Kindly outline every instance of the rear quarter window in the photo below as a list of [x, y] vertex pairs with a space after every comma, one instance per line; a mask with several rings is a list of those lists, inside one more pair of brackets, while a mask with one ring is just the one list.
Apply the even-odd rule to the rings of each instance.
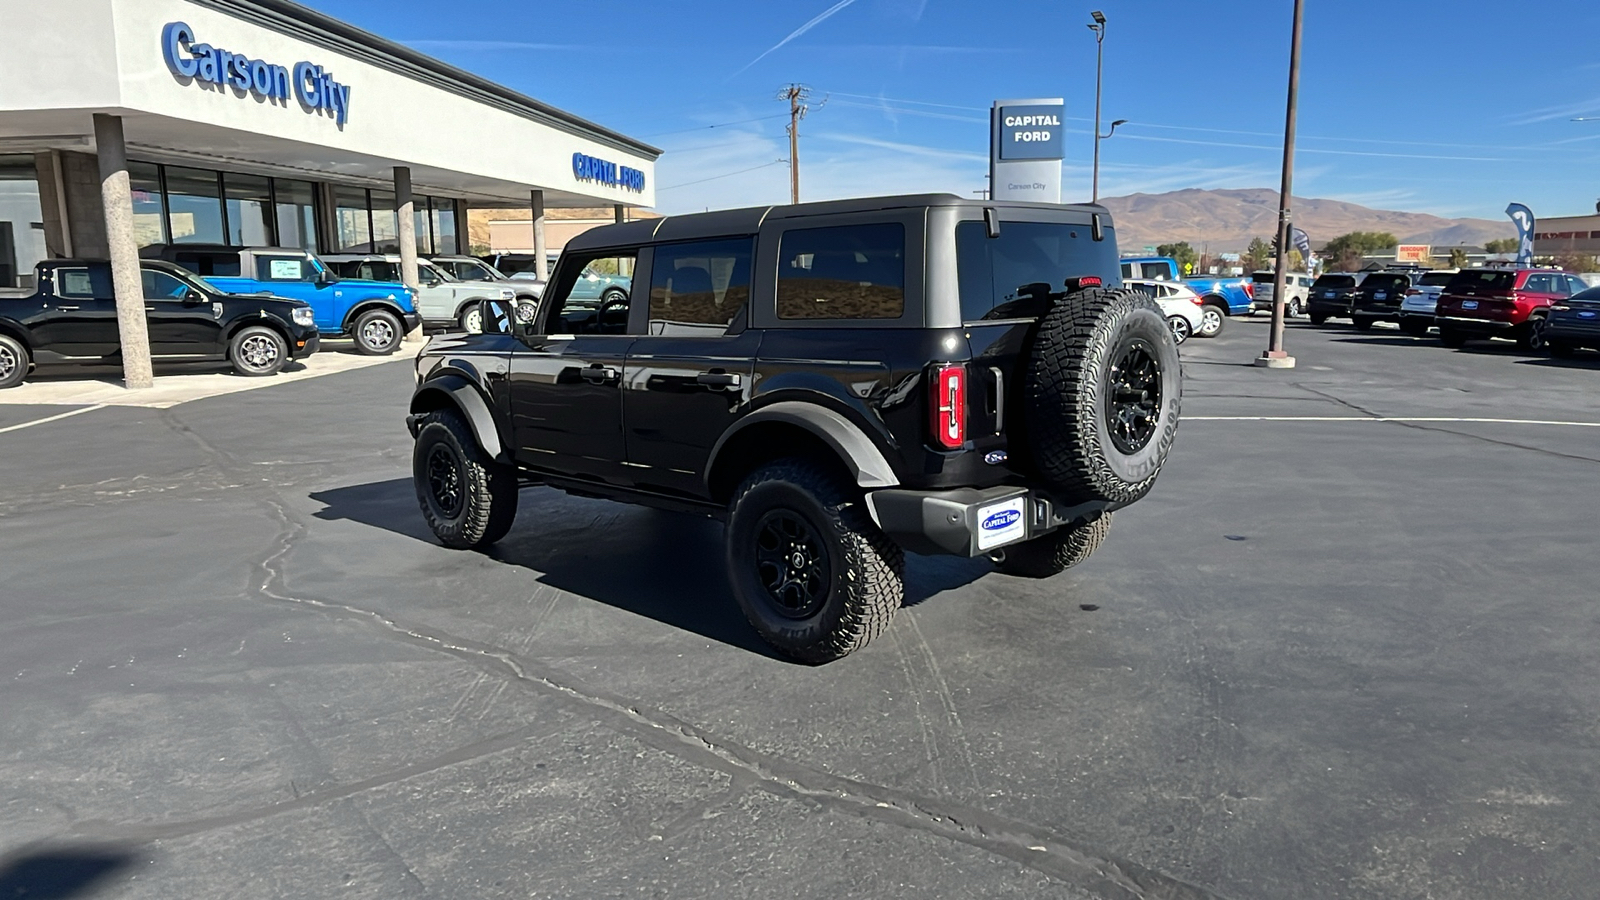
[[905, 312], [905, 227], [900, 222], [788, 230], [780, 237], [777, 285], [777, 313], [779, 319], [900, 319]]

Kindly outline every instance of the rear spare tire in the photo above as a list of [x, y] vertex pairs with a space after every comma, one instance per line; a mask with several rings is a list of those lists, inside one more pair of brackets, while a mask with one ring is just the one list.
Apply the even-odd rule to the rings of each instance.
[[1072, 503], [1103, 501], [1119, 505], [1135, 502], [1150, 491], [1172, 445], [1178, 421], [1181, 395], [1181, 372], [1177, 347], [1157, 304], [1142, 293], [1091, 288], [1070, 294], [1045, 315], [1029, 354], [1024, 388], [1025, 442], [1031, 472]]

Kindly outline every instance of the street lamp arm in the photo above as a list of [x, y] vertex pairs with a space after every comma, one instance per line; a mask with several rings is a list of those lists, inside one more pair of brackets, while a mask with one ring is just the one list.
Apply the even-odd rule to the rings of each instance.
[[1103, 135], [1099, 135], [1101, 139], [1107, 139], [1114, 135], [1117, 128], [1122, 125], [1129, 124], [1129, 120], [1116, 120], [1111, 123], [1109, 131]]

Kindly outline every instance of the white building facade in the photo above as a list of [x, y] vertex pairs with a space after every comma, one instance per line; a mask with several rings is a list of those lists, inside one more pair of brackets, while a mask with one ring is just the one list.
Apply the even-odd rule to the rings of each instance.
[[135, 253], [168, 243], [295, 246], [320, 252], [417, 252], [424, 256], [467, 252], [466, 208], [524, 206], [538, 223], [548, 207], [653, 207], [655, 148], [287, 0], [0, 0], [7, 48], [0, 55], [0, 289], [30, 289], [34, 262], [54, 257], [120, 258], [117, 163], [123, 162]]

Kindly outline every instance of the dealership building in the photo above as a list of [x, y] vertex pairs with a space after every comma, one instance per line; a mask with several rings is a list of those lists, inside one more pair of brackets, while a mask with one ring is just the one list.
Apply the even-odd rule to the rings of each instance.
[[185, 243], [295, 246], [323, 253], [390, 252], [436, 255], [467, 252], [467, 209], [526, 207], [538, 240], [547, 208], [611, 207], [620, 220], [628, 207], [653, 207], [655, 148], [287, 0], [0, 0], [7, 42], [0, 59], [0, 290], [30, 290], [36, 261], [55, 257], [112, 258], [114, 270], [154, 246]]

